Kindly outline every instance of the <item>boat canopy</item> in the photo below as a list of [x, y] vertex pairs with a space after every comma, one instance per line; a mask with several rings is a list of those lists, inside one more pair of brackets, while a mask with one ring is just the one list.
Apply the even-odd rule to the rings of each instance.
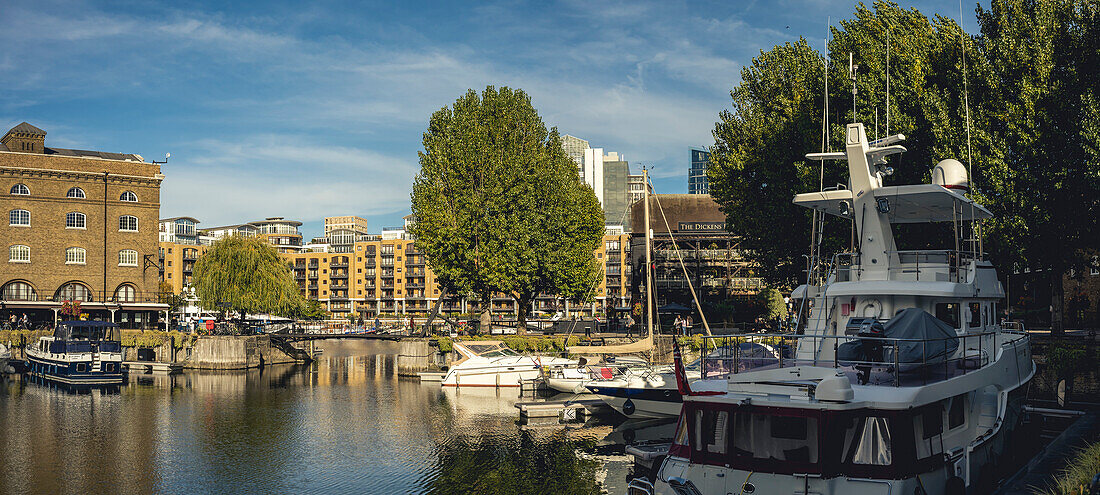
[[[992, 214], [985, 208], [957, 192], [936, 184], [919, 184], [915, 185], [889, 186], [875, 188], [873, 195], [887, 211], [890, 222], [894, 224], [982, 220], [992, 218]], [[853, 194], [851, 190], [840, 189], [797, 194], [793, 200], [795, 204], [845, 218], [851, 218], [853, 211]]]
[[120, 335], [119, 326], [115, 323], [111, 322], [93, 321], [64, 321], [59, 323], [54, 332], [55, 339], [60, 340], [93, 340], [120, 341]]
[[897, 363], [914, 364], [946, 361], [959, 347], [958, 334], [951, 326], [919, 308], [909, 308], [900, 312], [885, 324], [883, 335], [884, 339], [900, 339], [895, 341], [874, 339], [860, 339], [840, 344], [837, 349], [837, 359], [841, 362], [868, 362], [881, 360], [882, 350], [877, 351], [872, 347], [892, 344], [896, 345]]

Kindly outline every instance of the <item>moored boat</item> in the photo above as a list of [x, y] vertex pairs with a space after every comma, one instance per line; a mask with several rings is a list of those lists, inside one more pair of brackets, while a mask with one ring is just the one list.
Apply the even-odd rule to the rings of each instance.
[[121, 384], [123, 380], [121, 365], [122, 355], [119, 327], [116, 323], [96, 321], [65, 321], [58, 323], [53, 335], [41, 337], [38, 343], [26, 347], [29, 372], [32, 376], [69, 385], [100, 385]]
[[[962, 238], [958, 226], [991, 217], [990, 212], [958, 192], [968, 189], [967, 170], [956, 160], [944, 160], [934, 168], [932, 184], [884, 186], [885, 156], [903, 151], [900, 135], [869, 143], [861, 123], [846, 126], [846, 152], [806, 155], [812, 159], [847, 159], [850, 176], [850, 188], [796, 195], [794, 203], [853, 221], [857, 249], [833, 257], [819, 277], [812, 267], [807, 283], [794, 291], [798, 325], [795, 334], [712, 337], [704, 345], [729, 351], [704, 355], [701, 380], [690, 382], [681, 376], [677, 381], [684, 398], [676, 438], [652, 488], [658, 493], [686, 495], [704, 493], [769, 493], [973, 495], [990, 493], [1007, 463], [1002, 463], [1021, 420], [1026, 388], [1035, 371], [1028, 334], [1003, 327], [997, 319], [1005, 294], [994, 269], [975, 240]], [[954, 226], [955, 250], [899, 251], [895, 243], [893, 224], [950, 222]], [[740, 346], [730, 344], [745, 340], [781, 343], [795, 350], [794, 356], [755, 362], [740, 355]], [[638, 482], [630, 493], [651, 493], [648, 483]]]
[[533, 356], [524, 355], [505, 347], [502, 343], [494, 341], [454, 341], [453, 348], [463, 357], [451, 366], [442, 380], [442, 386], [467, 387], [520, 387], [523, 381], [537, 378], [544, 367], [551, 370], [578, 366], [578, 361], [564, 358]]

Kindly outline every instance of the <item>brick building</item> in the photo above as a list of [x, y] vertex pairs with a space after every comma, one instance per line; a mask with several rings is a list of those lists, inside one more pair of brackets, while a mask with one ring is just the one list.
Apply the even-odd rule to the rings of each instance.
[[0, 208], [8, 213], [8, 222], [0, 222], [0, 239], [7, 251], [7, 261], [0, 264], [0, 317], [6, 321], [10, 314], [25, 315], [37, 325], [55, 322], [63, 301], [81, 301], [81, 310], [93, 319], [116, 321], [125, 327], [152, 327], [159, 324], [167, 305], [159, 303], [158, 236], [159, 196], [162, 177], [159, 164], [146, 162], [139, 155], [46, 147], [44, 130], [24, 122], [11, 129], [0, 140]]

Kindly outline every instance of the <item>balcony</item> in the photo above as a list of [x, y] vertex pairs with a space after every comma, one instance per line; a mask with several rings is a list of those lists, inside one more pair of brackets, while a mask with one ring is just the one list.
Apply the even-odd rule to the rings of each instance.
[[346, 272], [338, 273], [334, 273], [330, 275], [331, 280], [332, 279], [348, 279], [349, 277], [348, 273], [345, 271]]
[[330, 263], [330, 268], [336, 269], [337, 268], [348, 268], [349, 264], [346, 262], [332, 262], [334, 263]]
[[306, 274], [303, 272], [299, 272], [295, 274], [295, 278], [298, 280], [305, 280], [306, 278]]
[[314, 290], [318, 289], [318, 284], [314, 281], [308, 285], [308, 288]]

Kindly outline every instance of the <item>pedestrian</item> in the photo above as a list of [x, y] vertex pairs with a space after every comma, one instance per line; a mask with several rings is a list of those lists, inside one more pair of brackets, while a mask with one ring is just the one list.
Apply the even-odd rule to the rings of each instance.
[[411, 335], [415, 332], [415, 328], [414, 317], [410, 315], [408, 323], [409, 329], [409, 334]]
[[633, 330], [635, 322], [631, 314], [628, 314], [626, 318], [626, 335], [628, 338], [633, 336]]
[[681, 315], [677, 314], [673, 324], [673, 335], [682, 335], [683, 320]]
[[380, 332], [380, 320], [377, 316], [374, 320], [374, 329], [375, 333]]
[[20, 322], [22, 328], [27, 329], [29, 328], [29, 321], [28, 317], [26, 313], [23, 313]]
[[693, 319], [691, 315], [688, 315], [686, 318], [684, 326], [685, 326], [685, 335], [692, 333], [693, 327]]

